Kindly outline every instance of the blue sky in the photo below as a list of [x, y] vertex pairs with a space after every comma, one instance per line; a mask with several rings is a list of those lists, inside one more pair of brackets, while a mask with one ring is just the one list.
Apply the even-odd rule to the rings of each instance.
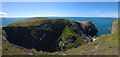
[[2, 2], [118, 2], [120, 0], [2, 0]]
[[27, 16], [25, 17], [29, 16], [33, 16], [37, 17], [38, 15], [38, 17], [47, 16], [64, 17], [117, 17], [118, 15], [118, 3], [116, 2], [3, 2], [2, 5], [2, 12], [0, 12], [1, 13], [5, 16], [9, 17], [13, 17], [18, 16], [16, 17], [25, 16], [23, 17]]

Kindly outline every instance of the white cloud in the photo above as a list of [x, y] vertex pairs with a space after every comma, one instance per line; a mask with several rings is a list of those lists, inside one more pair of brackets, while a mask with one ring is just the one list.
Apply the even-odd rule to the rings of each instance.
[[95, 10], [98, 11], [100, 10]]
[[98, 15], [98, 17], [118, 17], [118, 14], [116, 13], [112, 14], [108, 13], [106, 13]]
[[11, 18], [12, 17], [118, 17], [118, 14], [116, 13], [112, 14], [108, 13], [102, 13], [104, 14], [100, 13], [94, 13], [97, 15], [93, 16], [84, 16], [72, 15], [39, 15], [27, 16], [7, 16], [3, 15], [5, 16], [0, 16], [1, 17]]
[[48, 14], [50, 15], [38, 15], [26, 16], [1, 16], [4, 17], [10, 17], [8, 18], [13, 17], [82, 17], [84, 16], [72, 15], [63, 15], [65, 14], [61, 15], [57, 14], [59, 15], [52, 14]]
[[7, 13], [0, 12], [0, 15], [7, 15]]
[[100, 13], [95, 13], [98, 14]]

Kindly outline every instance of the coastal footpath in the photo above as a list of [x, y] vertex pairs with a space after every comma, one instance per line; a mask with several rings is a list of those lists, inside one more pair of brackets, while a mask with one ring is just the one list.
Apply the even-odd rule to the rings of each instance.
[[93, 42], [89, 42], [88, 44], [81, 46], [77, 48], [74, 48], [68, 51], [64, 52], [64, 54], [71, 55], [118, 55], [118, 40], [119, 42], [118, 36], [118, 32], [120, 32], [120, 29], [117, 28], [120, 27], [119, 25], [120, 25], [118, 22], [120, 21], [116, 18], [115, 18], [111, 28], [111, 34], [106, 34], [102, 35], [96, 39], [97, 40]]

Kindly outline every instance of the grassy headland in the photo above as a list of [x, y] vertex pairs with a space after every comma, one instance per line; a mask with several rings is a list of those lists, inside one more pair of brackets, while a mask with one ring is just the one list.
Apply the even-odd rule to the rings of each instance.
[[[116, 29], [118, 28], [118, 24], [116, 20], [114, 22], [112, 28], [112, 32], [114, 33], [102, 35], [98, 38], [97, 39], [97, 40], [93, 42], [88, 42], [86, 45], [85, 42], [82, 40], [85, 40], [81, 34], [79, 32], [82, 30], [79, 25], [85, 30], [87, 29], [82, 25], [80, 24], [84, 24], [82, 23], [78, 24], [77, 22], [71, 20], [63, 19], [55, 19], [55, 18], [47, 20], [47, 18], [41, 19], [43, 18], [36, 18], [32, 19], [21, 21], [11, 24], [7, 26], [4, 26], [8, 28], [12, 27], [15, 27], [14, 30], [18, 30], [17, 26], [18, 27], [28, 27], [28, 29], [29, 29], [31, 33], [30, 32], [31, 37], [36, 39], [36, 37], [37, 39], [39, 34], [35, 33], [40, 30], [36, 29], [40, 26], [42, 27], [41, 29], [45, 32], [46, 31], [48, 33], [53, 32], [55, 33], [51, 33], [56, 36], [58, 35], [58, 38], [54, 37], [48, 36], [52, 38], [52, 40], [55, 39], [57, 40], [52, 42], [54, 43], [58, 43], [55, 45], [59, 45], [60, 47], [58, 48], [62, 51], [56, 51], [51, 53], [49, 52], [43, 51], [39, 51], [33, 48], [29, 49], [25, 48], [21, 46], [19, 46], [15, 44], [13, 44], [14, 42], [11, 43], [4, 39], [1, 41], [3, 41], [2, 45], [3, 43], [3, 55], [117, 55], [118, 53], [118, 31], [120, 31], [120, 30]], [[49, 24], [48, 23], [52, 26], [50, 26], [48, 25], [45, 29], [44, 27], [45, 24]], [[89, 24], [86, 26], [91, 26], [91, 23], [90, 22], [86, 22]], [[12, 28], [10, 31], [13, 30]], [[46, 33], [43, 33], [43, 34], [44, 35]], [[9, 39], [8, 39], [9, 41], [11, 40]], [[57, 21], [52, 21], [55, 20]], [[42, 29], [43, 27], [44, 29]], [[6, 29], [8, 30], [10, 29]], [[44, 40], [43, 42], [45, 42]], [[58, 25], [55, 25], [56, 24]]]

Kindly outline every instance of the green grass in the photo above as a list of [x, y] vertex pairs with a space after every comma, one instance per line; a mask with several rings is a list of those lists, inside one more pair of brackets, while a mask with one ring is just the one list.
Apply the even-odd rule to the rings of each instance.
[[32, 18], [30, 19], [24, 20], [16, 22], [12, 24], [5, 26], [8, 27], [15, 27], [19, 26], [22, 27], [35, 26], [40, 26], [40, 25], [45, 23], [49, 23], [53, 24], [57, 22], [64, 22], [69, 21], [67, 19], [57, 18], [42, 18], [38, 19], [36, 18]]
[[[82, 38], [81, 36], [80, 36], [69, 28], [70, 27], [66, 26], [63, 31], [62, 34], [58, 40], [62, 38], [64, 42], [65, 41], [69, 42], [68, 37], [71, 36], [72, 37], [73, 36], [77, 38], [76, 42], [72, 43], [70, 43], [66, 44], [66, 45], [63, 43], [65, 46], [65, 50], [67, 50], [73, 47], [77, 47], [75, 46], [80, 45], [86, 44], [85, 43]], [[62, 46], [62, 48], [63, 48], [63, 47]]]
[[28, 50], [23, 48], [21, 48], [13, 44], [5, 42], [5, 40], [3, 40], [2, 43], [3, 47], [2, 45], [3, 50], [2, 48], [2, 54], [5, 55], [29, 55], [28, 51], [27, 53]]
[[[70, 49], [69, 48], [77, 47], [75, 46], [84, 44], [84, 42], [81, 36], [80, 36], [72, 30], [71, 29], [69, 26], [73, 24], [75, 24], [77, 27], [75, 27], [75, 29], [79, 27], [77, 26], [76, 22], [68, 19], [54, 18], [34, 18], [30, 19], [21, 21], [5, 26], [4, 28], [8, 31], [12, 33], [11, 31], [12, 31], [16, 30], [17, 27], [23, 28], [27, 28], [27, 29], [32, 37], [32, 38], [36, 39], [34, 38], [40, 38], [37, 33], [38, 31], [39, 33], [39, 31], [38, 27], [41, 26], [45, 25], [43, 24], [49, 24], [50, 26], [51, 27], [47, 28], [41, 30], [47, 32], [51, 33], [50, 35], [56, 36], [52, 38], [52, 41], [56, 41], [53, 43], [57, 43], [55, 42], [59, 39], [57, 38], [63, 38], [63, 41], [67, 40], [68, 42], [67, 38], [70, 36], [73, 37], [73, 36], [77, 38], [77, 40], [75, 42], [66, 44], [66, 45], [63, 43], [61, 44], [65, 45], [65, 49], [64, 50], [62, 46], [61, 49], [63, 51]], [[29, 55], [32, 53], [33, 54], [52, 54], [56, 53], [56, 54], [59, 52], [53, 52], [53, 53], [38, 51], [34, 49], [26, 49], [20, 46], [15, 45], [11, 43], [8, 43], [3, 40], [3, 54], [5, 55], [9, 54], [16, 55], [26, 55], [30, 54]], [[14, 39], [10, 40], [13, 41], [17, 41]], [[15, 29], [13, 30], [12, 28], [13, 28]], [[59, 42], [59, 41], [57, 42], [58, 44]], [[12, 47], [13, 45], [13, 49]]]
[[[66, 25], [64, 29], [63, 30], [63, 31], [58, 40], [62, 38], [63, 38], [63, 41], [67, 40], [68, 42], [67, 38], [70, 36], [73, 37], [74, 35], [77, 39], [76, 42], [72, 43], [70, 43], [66, 44], [65, 49], [62, 50], [64, 51], [54, 52], [52, 53], [40, 51], [36, 51], [36, 49], [26, 49], [20, 46], [15, 45], [11, 43], [5, 42], [5, 40], [1, 40], [3, 41], [3, 47], [2, 52], [3, 50], [3, 55], [33, 55], [31, 54], [38, 55], [61, 55], [65, 54], [70, 55], [118, 55], [118, 34], [117, 30], [118, 31], [120, 32], [120, 30], [116, 29], [118, 28], [118, 24], [114, 24], [114, 27], [116, 31], [114, 33], [110, 34], [101, 35], [97, 40], [93, 42], [89, 42], [88, 44], [84, 44], [84, 42], [81, 37], [82, 36], [80, 36], [73, 31], [72, 31], [70, 27]], [[33, 20], [34, 19], [32, 19], [21, 21], [8, 25], [8, 27], [12, 27], [15, 26], [15, 27], [19, 26], [23, 27], [34, 26], [38, 26], [42, 24], [42, 23], [46, 23], [47, 22], [54, 26], [54, 24], [59, 24], [56, 22], [61, 22], [60, 26], [63, 23], [67, 24], [67, 22], [71, 22], [69, 23], [74, 24], [75, 22], [70, 20], [58, 19], [50, 19], [48, 20], [48, 18], [42, 18], [44, 19], [40, 18], [40, 19], [37, 18]], [[76, 48], [73, 48], [70, 47], [72, 47], [76, 47], [78, 44], [83, 45]], [[35, 34], [33, 30], [32, 36], [33, 35]], [[87, 23], [90, 25], [92, 25], [89, 22]], [[46, 30], [50, 30], [49, 27], [48, 29], [44, 29]], [[57, 20], [55, 21], [50, 21], [52, 20]], [[62, 46], [61, 49], [63, 48]], [[48, 21], [46, 21], [47, 19]], [[68, 48], [71, 48], [71, 49], [70, 49]], [[53, 30], [54, 32], [54, 29]], [[64, 43], [63, 44], [64, 46]]]
[[111, 34], [106, 34], [99, 37], [96, 41], [88, 43], [88, 44], [81, 46], [77, 48], [72, 48], [72, 49], [65, 52], [66, 54], [71, 55], [82, 55], [80, 54], [85, 55], [118, 55], [118, 32], [117, 31], [120, 31], [120, 30], [116, 29], [118, 28], [118, 24], [117, 23], [113, 25], [116, 31], [116, 32], [115, 32]]
[[6, 40], [2, 39], [2, 55], [44, 55], [48, 53], [46, 52], [40, 51], [36, 51], [36, 49], [27, 49], [23, 47], [12, 44], [13, 43], [6, 42]]

